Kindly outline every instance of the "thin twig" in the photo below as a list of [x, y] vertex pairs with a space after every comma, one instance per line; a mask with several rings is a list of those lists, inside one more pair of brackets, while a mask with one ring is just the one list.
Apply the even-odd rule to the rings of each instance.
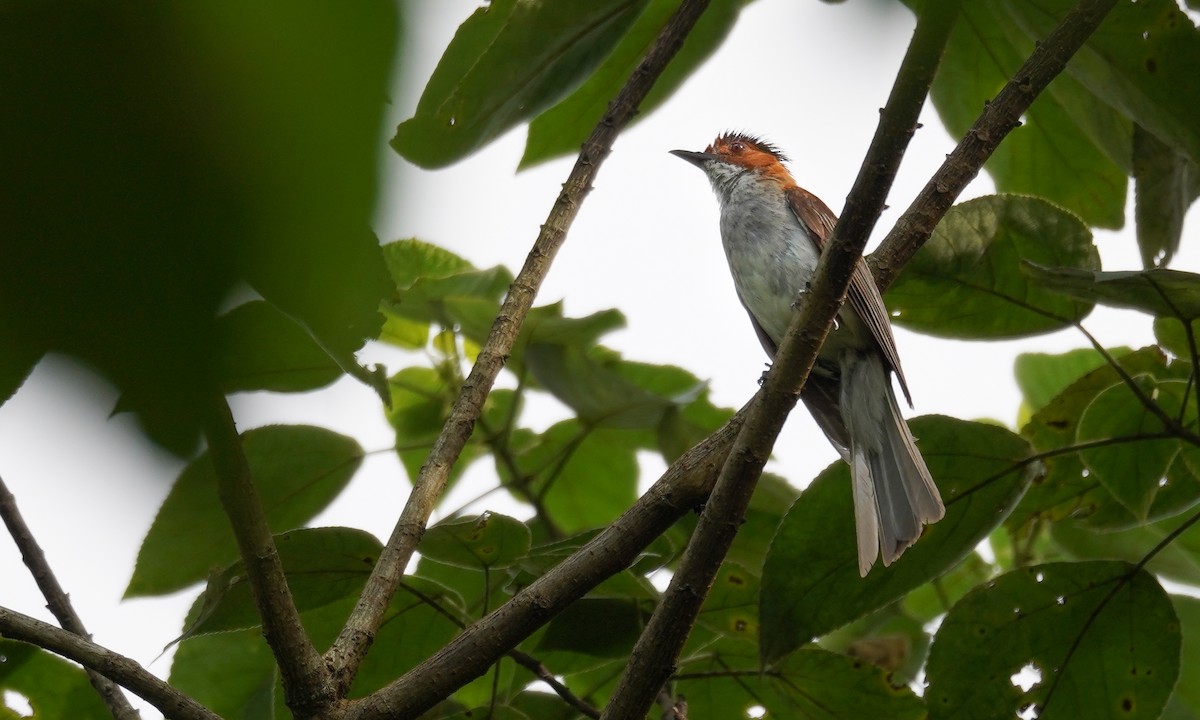
[[[1117, 0], [1081, 0], [1043, 41], [1039, 42], [1029, 57], [1008, 83], [986, 107], [971, 128], [903, 214], [870, 259], [876, 281], [881, 290], [889, 286], [907, 263], [926, 241], [954, 201], [976, 175], [1004, 137], [1020, 123], [1020, 118], [1040, 93], [1065, 67], [1069, 60], [1092, 34], [1115, 4]], [[939, 4], [933, 1], [924, 7], [929, 8]]]
[[[67, 594], [57, 580], [41, 548], [19, 512], [15, 499], [2, 478], [0, 478], [0, 516], [18, 548], [26, 565], [47, 602], [47, 607], [65, 630], [90, 640], [91, 636], [73, 607]], [[137, 720], [140, 716], [117, 686], [109, 679], [89, 668], [85, 668], [90, 682], [116, 720]]]
[[329, 674], [320, 655], [313, 646], [300, 620], [264, 510], [229, 406], [222, 395], [215, 395], [207, 412], [204, 428], [220, 501], [230, 521], [263, 625], [263, 633], [279, 667], [287, 705], [300, 718], [321, 714], [335, 700]]
[[519, 331], [550, 266], [617, 135], [636, 114], [639, 105], [676, 52], [710, 0], [685, 0], [669, 21], [583, 145], [581, 152], [522, 268], [514, 280], [479, 355], [415, 484], [405, 507], [346, 624], [325, 657], [338, 683], [339, 695], [344, 696], [370, 646], [437, 501], [444, 489], [449, 473], [470, 436], [486, 398], [515, 341]]
[[904, 150], [910, 140], [961, 4], [955, 0], [926, 4], [917, 26], [844, 212], [822, 257], [799, 310], [794, 313], [767, 377], [715, 485], [672, 581], [641, 635], [602, 717], [614, 720], [644, 717], [658, 692], [673, 671], [703, 601], [743, 519], [756, 484], [782, 426], [795, 402], [846, 294], [851, 275], [858, 265], [871, 228], [881, 212]]
[[10, 639], [32, 644], [60, 655], [115, 681], [149, 703], [171, 720], [222, 720], [219, 716], [210, 711], [188, 696], [154, 676], [133, 660], [96, 644], [81, 636], [0, 606], [0, 635]]

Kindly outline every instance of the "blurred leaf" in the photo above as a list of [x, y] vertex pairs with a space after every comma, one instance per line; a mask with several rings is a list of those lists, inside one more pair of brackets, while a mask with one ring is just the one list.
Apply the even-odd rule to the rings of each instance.
[[[440, 370], [424, 367], [411, 367], [400, 370], [390, 378], [391, 404], [385, 411], [388, 420], [396, 433], [396, 449], [411, 481], [415, 482], [433, 444], [442, 430], [451, 410], [457, 388], [450, 386]], [[458, 460], [451, 469], [448, 481], [451, 487], [480, 451], [479, 445], [472, 442], [465, 446]], [[485, 411], [492, 401], [490, 397], [485, 406]]]
[[619, 360], [596, 353], [590, 353], [575, 345], [539, 344], [528, 347], [525, 354], [526, 363], [539, 384], [577, 413], [580, 421], [590, 426], [622, 428], [656, 428], [664, 413], [673, 405], [671, 400], [644, 390], [614, 370]]
[[[1188, 341], [1184, 323], [1174, 318], [1164, 317], [1156, 317], [1153, 326], [1155, 337], [1159, 345], [1174, 356], [1190, 363], [1192, 350]], [[1194, 339], [1200, 334], [1200, 327], [1194, 319], [1191, 323]]]
[[[296, 530], [276, 536], [275, 540], [295, 605], [302, 612], [329, 604], [345, 597], [357, 597], [383, 546], [375, 537], [364, 531], [350, 528], [326, 527]], [[192, 606], [184, 623], [186, 629], [180, 640], [196, 635], [260, 626], [261, 622], [243, 562], [239, 561], [210, 577], [206, 589]]]
[[892, 687], [883, 671], [867, 663], [816, 648], [803, 649], [767, 668], [761, 668], [751, 646], [745, 646], [744, 654], [736, 654], [733, 643], [725, 642], [704, 657], [681, 663], [676, 682], [677, 691], [688, 699], [690, 718], [746, 718], [753, 707], [766, 709], [765, 717], [795, 720], [848, 720], [864, 718], [888, 718], [894, 720], [917, 720], [925, 717], [925, 704], [906, 687]]
[[[106, 720], [112, 717], [82, 669], [48, 652], [27, 644], [0, 638], [0, 695], [9, 692], [17, 693], [28, 701], [33, 711], [32, 718], [70, 718], [74, 720]], [[0, 718], [7, 709], [4, 699], [0, 697]], [[13, 713], [12, 718], [24, 717]]]
[[[1193, 22], [1173, 0], [1141, 0], [1136, 3], [1117, 3], [1080, 51], [1073, 56], [1065, 71], [1094, 94], [1169, 145], [1188, 155], [1193, 162], [1200, 162], [1200, 130], [1195, 121], [1195, 109], [1200, 102], [1200, 77], [1193, 71], [1200, 63], [1200, 39]], [[1032, 37], [1044, 38], [1075, 4], [1070, 0], [1018, 0], [1003, 5], [1010, 25], [1013, 21]]]
[[917, 331], [945, 337], [976, 339], [1007, 338], [1057, 330], [1087, 316], [1093, 304], [1064, 298], [1034, 285], [1021, 270], [1022, 261], [1092, 269], [1099, 267], [1099, 257], [1088, 230], [1075, 216], [1044, 201], [1030, 197], [999, 195], [983, 197], [954, 206], [938, 225], [929, 241], [907, 266], [886, 297], [896, 323]]
[[[1092, 563], [1056, 563], [1016, 570], [972, 591], [950, 611], [938, 630], [928, 661], [926, 698], [932, 718], [988, 719], [1014, 715], [1032, 703], [1039, 718], [1123, 717], [1128, 718], [1158, 718], [1179, 674], [1180, 625], [1167, 595], [1150, 574], [1123, 563], [1097, 562]], [[1038, 681], [1028, 692], [1021, 692], [1010, 678], [1029, 665], [1038, 673]]]
[[991, 577], [995, 570], [994, 566], [987, 562], [977, 553], [972, 553], [947, 573], [933, 582], [918, 587], [902, 599], [903, 610], [924, 624], [931, 622], [946, 612], [969, 591]]
[[376, 241], [366, 231], [375, 202], [379, 133], [398, 24], [395, 4], [375, 2], [338, 10], [319, 2], [298, 2], [272, 8], [230, 3], [116, 5], [91, 1], [6, 5], [0, 33], [0, 85], [5, 87], [2, 184], [6, 189], [0, 268], [0, 327], [5, 327], [6, 361], [0, 374], [0, 396], [7, 397], [35, 359], [48, 350], [72, 355], [113, 382], [149, 437], [179, 455], [193, 453], [199, 437], [201, 397], [211, 395], [219, 381], [218, 312], [239, 282], [247, 282], [276, 307], [305, 325], [331, 357], [362, 376], [352, 354], [379, 329], [378, 305], [388, 288]]
[[514, 518], [489, 512], [474, 518], [442, 522], [428, 529], [418, 547], [422, 555], [436, 561], [470, 569], [481, 568], [501, 568], [510, 566], [525, 556], [530, 548], [530, 533], [526, 526]]
[[[1022, 125], [1005, 138], [985, 166], [1000, 192], [1039, 196], [1067, 209], [1092, 226], [1115, 228], [1123, 226], [1126, 197], [1126, 171], [1130, 162], [1130, 121], [1105, 103], [1106, 96], [1090, 90], [1064, 72], [1040, 95], [1022, 117]], [[1045, 33], [1030, 36], [1006, 16], [1004, 3], [964, 3], [930, 93], [934, 104], [949, 133], [956, 138], [964, 135], [984, 107], [1009, 80]]]
[[1200, 683], [1196, 682], [1197, 674], [1200, 670], [1200, 601], [1196, 598], [1175, 594], [1170, 596], [1182, 628], [1182, 651], [1180, 661], [1180, 677], [1161, 720], [1189, 720], [1200, 715]]
[[522, 498], [536, 498], [559, 532], [574, 533], [608, 524], [628, 508], [636, 499], [638, 471], [636, 451], [647, 446], [649, 438], [646, 433], [608, 428], [587, 429], [577, 420], [572, 419], [555, 424], [536, 437], [528, 448], [519, 451], [513, 459], [513, 465], [497, 462], [504, 486], [512, 488]]
[[218, 371], [222, 389], [228, 393], [242, 391], [265, 390], [280, 392], [300, 392], [316, 389], [332, 383], [342, 375], [342, 369], [312, 338], [301, 326], [266, 302], [252, 301], [235, 308], [217, 319], [216, 334], [222, 349]]
[[570, 651], [596, 657], [609, 658], [622, 658], [628, 656], [648, 619], [648, 613], [644, 613], [635, 602], [625, 599], [585, 599], [574, 602], [551, 620], [537, 645], [537, 650]]
[[[1050, 535], [1056, 547], [1062, 550], [1067, 558], [1077, 560], [1123, 560], [1129, 562], [1142, 562], [1147, 554], [1154, 549], [1183, 524], [1192, 521], [1192, 516], [1178, 515], [1116, 531], [1093, 527], [1085, 523], [1068, 521], [1056, 523], [1050, 527]], [[1146, 566], [1147, 570], [1174, 582], [1200, 584], [1200, 530], [1192, 526], [1175, 538], [1152, 558]]]
[[[679, 0], [651, 0], [605, 61], [568, 97], [539, 115], [530, 122], [525, 150], [519, 166], [524, 169], [559, 156], [576, 153], [606, 111], [609, 103], [618, 93], [679, 5]], [[646, 117], [672, 94], [722, 43], [748, 0], [716, 0], [709, 5], [639, 107], [635, 120]]]
[[189, 695], [223, 718], [238, 718], [242, 720], [274, 720], [278, 671], [272, 654], [259, 628], [197, 636], [181, 642], [171, 664], [169, 681], [172, 686]]
[[1048, 267], [1026, 261], [1021, 267], [1033, 284], [1051, 292], [1114, 307], [1134, 309], [1160, 317], [1173, 317], [1187, 321], [1200, 317], [1200, 275], [1192, 273], [1166, 269], [1102, 272], [1066, 267]]
[[[1159, 491], [1167, 486], [1167, 470], [1186, 452], [1196, 458], [1199, 451], [1177, 438], [1155, 439], [1149, 436], [1166, 432], [1163, 422], [1136, 398], [1130, 388], [1122, 384], [1105, 389], [1094, 398], [1080, 418], [1077, 434], [1078, 441], [1082, 444], [1121, 438], [1141, 438], [1133, 442], [1122, 442], [1091, 447], [1080, 452], [1082, 460], [1094, 476], [1141, 522], [1147, 519]], [[1189, 382], [1166, 380], [1159, 382], [1149, 375], [1141, 375], [1133, 379], [1147, 398], [1151, 398], [1166, 414], [1192, 429], [1196, 430], [1196, 408], [1191, 395], [1192, 386]], [[1188, 504], [1200, 499], [1199, 493]]]
[[[125, 593], [126, 598], [170, 593], [206, 578], [211, 568], [228, 566], [238, 558], [237, 547], [226, 516], [219, 503], [213, 469], [206, 452], [187, 465], [165, 499], [141, 547], [133, 574]], [[265, 426], [242, 433], [243, 448], [271, 528], [277, 533], [295, 529], [320, 512], [341, 492], [361, 463], [363, 452], [355, 440], [321, 428], [308, 426]]]
[[421, 167], [438, 168], [458, 161], [517, 124], [541, 112], [576, 87], [606, 58], [645, 7], [648, 0], [600, 0], [583, 6], [497, 0], [479, 9], [459, 27], [423, 92], [414, 117], [400, 124], [391, 144], [402, 156]]
[[530, 717], [520, 710], [511, 706], [502, 704], [491, 704], [484, 706], [480, 706], [468, 711], [446, 716], [447, 720], [529, 720]]
[[1200, 166], [1158, 139], [1139, 126], [1135, 126], [1133, 136], [1135, 195], [1135, 210], [1137, 238], [1144, 268], [1166, 267], [1179, 248], [1185, 214], [1200, 192]]
[[[1022, 353], [1014, 360], [1014, 374], [1027, 404], [1034, 411], [1040, 410], [1069, 386], [1086, 374], [1105, 365], [1106, 361], [1094, 348], [1083, 348], [1059, 354]], [[1132, 351], [1128, 348], [1107, 349], [1112, 356], [1120, 357]]]
[[[919, 447], [946, 503], [946, 517], [927, 528], [916, 544], [890, 567], [877, 567], [865, 578], [859, 578], [849, 471], [840, 461], [819, 475], [794, 504], [781, 525], [768, 554], [762, 576], [760, 648], [765, 662], [774, 661], [817, 637], [893, 601], [958, 564], [1000, 523], [1022, 494], [1038, 467], [1024, 462], [1031, 452], [1025, 440], [999, 427], [930, 415], [910, 422], [914, 435], [920, 438]], [[853, 592], [831, 592], [829, 588], [854, 588]]]
[[[660, 536], [640, 553], [627, 570], [608, 578], [588, 593], [587, 597], [612, 598], [628, 598], [654, 600], [658, 594], [643, 576], [663, 566], [675, 553], [676, 549], [668, 538]], [[507, 589], [514, 594], [578, 551], [600, 533], [601, 529], [592, 529], [562, 540], [536, 546], [518, 562], [513, 573], [513, 579]]]

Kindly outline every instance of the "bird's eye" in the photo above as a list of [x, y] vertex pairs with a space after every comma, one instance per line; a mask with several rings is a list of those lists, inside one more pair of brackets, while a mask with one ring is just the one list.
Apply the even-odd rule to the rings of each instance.
[[744, 143], [739, 142], [735, 142], [730, 144], [729, 151], [734, 154], [738, 154], [742, 153], [745, 149]]

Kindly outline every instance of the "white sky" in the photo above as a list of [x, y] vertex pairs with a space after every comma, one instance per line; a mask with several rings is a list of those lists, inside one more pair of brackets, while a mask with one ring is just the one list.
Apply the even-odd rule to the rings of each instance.
[[[618, 139], [539, 296], [539, 304], [563, 299], [571, 316], [618, 306], [629, 323], [604, 341], [633, 360], [677, 364], [710, 381], [714, 402], [737, 408], [753, 393], [766, 359], [735, 296], [719, 243], [716, 202], [702, 173], [668, 154], [669, 149], [702, 149], [718, 132], [732, 128], [762, 134], [790, 154], [796, 180], [838, 210], [855, 176], [911, 31], [912, 17], [897, 5], [860, 1], [837, 5], [789, 0], [759, 0], [747, 8], [722, 49], [665, 105]], [[95, 640], [148, 665], [176, 634], [196, 588], [169, 598], [120, 602], [138, 547], [181, 464], [142, 441], [127, 416], [107, 417], [116, 393], [66, 359], [50, 357], [41, 364], [14, 398], [0, 408], [0, 471]], [[383, 241], [413, 236], [447, 247], [482, 267], [500, 264], [518, 270], [571, 166], [570, 158], [515, 175], [526, 132], [522, 126], [459, 165], [433, 173], [411, 167], [383, 145], [398, 122], [410, 116], [423, 85], [457, 26], [479, 4], [474, 0], [413, 2], [427, 15], [410, 17], [403, 66], [411, 81], [392, 94], [394, 115], [380, 142], [388, 181], [375, 228]], [[1014, 342], [964, 343], [917, 336], [900, 329], [896, 337], [919, 414], [938, 413], [1014, 423], [1019, 401], [1011, 364], [1019, 351], [1056, 352], [1087, 344], [1072, 331]], [[353, 436], [368, 450], [386, 450], [394, 441], [373, 391], [346, 379], [323, 391], [299, 396], [239, 396], [232, 399], [241, 429], [272, 423], [313, 423]], [[348, 490], [315, 524], [358, 526], [386, 539], [406, 496], [407, 482], [393, 454], [371, 454]], [[928, 107], [875, 235], [881, 237], [954, 144]], [[783, 430], [772, 469], [801, 485], [837, 457], [801, 407]], [[54, 622], [11, 543], [0, 541], [0, 604]], [[1106, 345], [1151, 343], [1150, 320], [1134, 313], [1098, 309], [1085, 324]], [[1134, 269], [1140, 266], [1131, 231], [1097, 234], [1105, 269]], [[383, 362], [393, 372], [415, 361], [389, 348], [371, 346], [361, 355], [366, 362]], [[553, 402], [530, 404], [526, 422], [539, 429], [565, 415]], [[453, 509], [479, 492], [480, 485], [464, 481], [445, 505]], [[1174, 267], [1196, 271], [1198, 250], [1186, 242]], [[993, 191], [985, 175], [969, 187], [962, 200]], [[488, 464], [478, 463], [468, 478], [486, 485], [493, 476]], [[656, 478], [662, 462], [647, 455], [643, 485]], [[157, 661], [150, 669], [165, 677], [170, 657]], [[507, 505], [484, 502], [475, 508], [505, 510]], [[1194, 212], [1184, 238], [1197, 234]]]

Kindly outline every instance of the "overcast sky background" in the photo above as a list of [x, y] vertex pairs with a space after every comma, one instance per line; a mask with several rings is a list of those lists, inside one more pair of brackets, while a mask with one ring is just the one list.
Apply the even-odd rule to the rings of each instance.
[[[857, 0], [840, 5], [790, 0], [759, 0], [747, 7], [724, 46], [665, 105], [619, 137], [539, 296], [538, 304], [563, 300], [570, 316], [616, 307], [627, 316], [628, 326], [603, 340], [633, 360], [679, 365], [710, 381], [714, 403], [737, 408], [752, 395], [766, 359], [733, 290], [719, 241], [716, 203], [703, 173], [667, 153], [674, 148], [701, 150], [717, 133], [731, 128], [761, 134], [790, 154], [796, 180], [838, 210], [854, 178], [910, 35], [914, 19], [898, 4]], [[62, 357], [48, 357], [0, 412], [0, 472], [96, 641], [148, 665], [179, 630], [197, 587], [168, 597], [120, 602], [139, 544], [182, 464], [144, 442], [128, 416], [106, 417], [116, 396], [112, 388]], [[397, 123], [411, 115], [422, 87], [456, 28], [480, 4], [475, 0], [411, 1], [390, 120], [379, 143], [386, 181], [374, 228], [383, 241], [415, 236], [455, 251], [482, 268], [501, 263], [517, 271], [572, 164], [569, 158], [516, 174], [526, 135], [522, 126], [459, 165], [433, 172], [413, 168], [385, 146]], [[408, 483], [390, 448], [394, 440], [373, 391], [345, 378], [324, 391], [295, 396], [243, 395], [231, 399], [241, 429], [272, 423], [311, 423], [349, 434], [371, 452], [347, 492], [313, 524], [360, 526], [386, 539], [407, 495]], [[916, 406], [915, 414], [942, 413], [968, 419], [986, 417], [1014, 425], [1020, 399], [1011, 370], [1019, 352], [1056, 352], [1086, 345], [1074, 331], [1010, 342], [964, 343], [920, 336], [898, 329], [897, 341]], [[876, 233], [881, 238], [954, 144], [928, 106]], [[801, 407], [782, 432], [772, 468], [801, 486], [837, 456]], [[11, 542], [0, 541], [0, 604], [54, 623]], [[1153, 341], [1148, 317], [1099, 308], [1085, 324], [1105, 345], [1144, 345]], [[1131, 230], [1096, 233], [1105, 269], [1140, 268]], [[478, 463], [445, 504], [452, 509], [469, 500], [495, 476], [488, 463]], [[360, 357], [395, 370], [421, 361], [385, 347], [371, 346]], [[539, 429], [567, 415], [555, 402], [531, 403], [526, 424]], [[1174, 268], [1197, 270], [1195, 212]], [[663, 462], [645, 455], [643, 487], [656, 478]], [[985, 174], [959, 200], [990, 193], [993, 188]], [[494, 496], [472, 508], [514, 511]], [[169, 672], [169, 655], [150, 666], [160, 676]]]

